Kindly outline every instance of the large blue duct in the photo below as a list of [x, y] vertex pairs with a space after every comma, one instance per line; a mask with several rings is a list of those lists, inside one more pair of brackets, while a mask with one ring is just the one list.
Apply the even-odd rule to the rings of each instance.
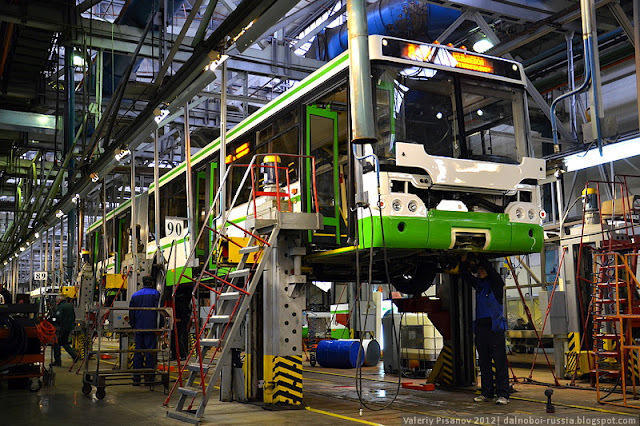
[[[108, 50], [105, 50], [103, 64], [104, 64], [103, 79], [103, 96], [107, 97], [111, 96], [123, 77], [126, 70], [131, 59], [129, 55], [116, 54], [112, 55]], [[143, 29], [146, 25], [151, 15], [158, 7], [158, 2], [146, 0], [131, 0], [124, 7], [115, 23], [126, 25]], [[173, 16], [185, 0], [169, 0], [168, 5], [168, 15]], [[133, 68], [133, 73], [137, 70], [142, 62], [142, 58], [137, 58]], [[158, 30], [157, 26], [153, 26], [151, 30]]]
[[[367, 21], [369, 34], [393, 36], [428, 42], [433, 41], [462, 14], [458, 10], [430, 4], [417, 0], [381, 0], [367, 7]], [[312, 56], [315, 52], [316, 59], [327, 60], [333, 59], [348, 48], [348, 35], [346, 23], [338, 27], [327, 29], [316, 37], [309, 52]]]

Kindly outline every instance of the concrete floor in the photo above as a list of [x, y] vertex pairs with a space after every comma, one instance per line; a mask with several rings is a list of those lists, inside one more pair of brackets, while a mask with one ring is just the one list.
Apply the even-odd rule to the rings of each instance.
[[[473, 389], [452, 391], [439, 389], [429, 392], [403, 389], [392, 406], [381, 411], [363, 410], [361, 415], [353, 376], [355, 370], [338, 370], [304, 366], [304, 388], [306, 409], [270, 412], [255, 404], [219, 403], [215, 397], [207, 407], [204, 423], [209, 424], [374, 424], [512, 424], [529, 419], [528, 425], [541, 420], [546, 424], [559, 423], [560, 418], [587, 419], [620, 419], [619, 424], [638, 424], [638, 410], [596, 404], [594, 391], [588, 390], [555, 389], [553, 400], [556, 405], [556, 414], [545, 413], [544, 394], [546, 387], [529, 384], [515, 384], [517, 392], [512, 396], [511, 403], [505, 407], [490, 403], [476, 404], [471, 401], [474, 395]], [[35, 392], [23, 391], [8, 391], [4, 384], [0, 391], [0, 424], [28, 425], [113, 425], [128, 424], [145, 425], [184, 424], [165, 418], [166, 407], [161, 406], [165, 396], [161, 385], [152, 390], [145, 387], [108, 387], [106, 399], [97, 400], [94, 395], [85, 398], [81, 391], [81, 376], [68, 371], [70, 362], [65, 353], [62, 368], [56, 368], [56, 386]], [[367, 400], [383, 403], [396, 393], [396, 377], [385, 376], [378, 366], [364, 370], [363, 393]], [[550, 373], [541, 369], [534, 372], [534, 380], [544, 381], [552, 379]], [[528, 369], [514, 369], [516, 376], [528, 376]], [[402, 379], [417, 382], [420, 380]]]

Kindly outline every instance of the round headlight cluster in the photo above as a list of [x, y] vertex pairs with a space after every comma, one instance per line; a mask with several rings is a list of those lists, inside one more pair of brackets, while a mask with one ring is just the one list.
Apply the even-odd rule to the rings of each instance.
[[394, 199], [392, 203], [392, 209], [397, 212], [401, 210], [402, 204], [401, 206], [401, 201], [398, 199]]
[[413, 200], [409, 202], [408, 206], [408, 210], [413, 213], [417, 211], [418, 206], [415, 200]]
[[528, 216], [529, 220], [533, 220], [535, 216], [535, 214], [533, 210], [531, 209], [529, 210], [528, 211]]
[[521, 208], [517, 208], [515, 212], [516, 217], [519, 219], [521, 219], [523, 217], [524, 213], [522, 209]]

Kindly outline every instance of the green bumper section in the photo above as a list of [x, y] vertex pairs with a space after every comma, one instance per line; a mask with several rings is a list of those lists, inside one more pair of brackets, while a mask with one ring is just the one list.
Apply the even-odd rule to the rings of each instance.
[[[484, 251], [489, 252], [511, 253], [515, 254], [540, 252], [543, 242], [543, 228], [539, 225], [511, 222], [507, 214], [476, 212], [458, 212], [430, 210], [426, 218], [412, 217], [383, 216], [384, 241], [387, 248], [422, 249], [445, 250], [450, 248], [452, 244], [452, 237], [454, 228], [458, 233], [466, 231], [477, 232], [488, 231], [489, 244]], [[359, 220], [360, 248], [383, 247], [382, 232], [379, 215], [372, 218], [364, 218]]]

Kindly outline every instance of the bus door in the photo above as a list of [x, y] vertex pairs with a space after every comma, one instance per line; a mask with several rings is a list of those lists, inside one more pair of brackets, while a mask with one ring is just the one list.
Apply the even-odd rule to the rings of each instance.
[[[334, 240], [336, 244], [340, 244], [340, 197], [338, 155], [338, 113], [328, 108], [321, 108], [314, 105], [306, 106], [306, 124], [305, 153], [314, 157], [316, 165], [316, 186], [320, 213], [323, 215], [324, 230], [312, 234], [318, 237], [327, 237]], [[306, 201], [308, 210], [312, 212], [312, 176], [311, 161], [307, 159], [306, 186]]]

